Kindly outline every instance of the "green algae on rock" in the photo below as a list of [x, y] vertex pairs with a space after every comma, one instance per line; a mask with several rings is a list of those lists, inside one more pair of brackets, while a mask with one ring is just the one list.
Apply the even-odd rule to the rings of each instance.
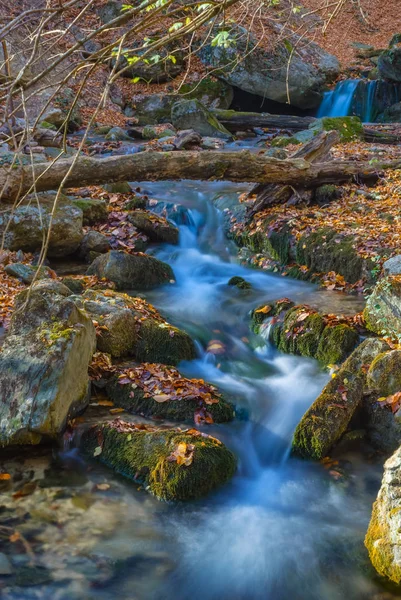
[[365, 539], [365, 545], [368, 551], [371, 562], [373, 566], [379, 574], [397, 584], [401, 584], [401, 540], [400, 536], [401, 520], [401, 447], [385, 463], [381, 487], [376, 500], [373, 506], [372, 515]]
[[234, 408], [231, 403], [222, 398], [215, 387], [199, 379], [189, 379], [181, 375], [176, 369], [158, 364], [140, 364], [126, 363], [119, 366], [116, 372], [106, 385], [106, 392], [118, 407], [124, 408], [130, 412], [148, 417], [154, 417], [182, 422], [193, 421], [197, 424], [214, 422], [219, 423], [231, 421], [234, 416]]
[[243, 278], [238, 276], [234, 276], [228, 281], [228, 285], [233, 287], [237, 287], [239, 289], [244, 290], [248, 290], [252, 288], [252, 287], [251, 283], [247, 281]]
[[81, 449], [86, 454], [95, 458], [118, 473], [140, 484], [160, 500], [169, 501], [187, 501], [202, 497], [229, 480], [236, 471], [236, 457], [219, 440], [193, 429], [189, 430], [158, 428], [147, 425], [126, 423], [118, 419], [110, 423], [94, 426], [83, 434], [81, 442]]

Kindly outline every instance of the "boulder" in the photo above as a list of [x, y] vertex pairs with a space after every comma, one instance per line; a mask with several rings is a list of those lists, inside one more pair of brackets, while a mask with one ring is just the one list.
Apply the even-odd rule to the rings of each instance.
[[110, 243], [108, 238], [103, 234], [95, 230], [91, 230], [86, 233], [83, 238], [79, 250], [79, 254], [86, 260], [92, 256], [93, 256], [93, 253], [100, 254], [107, 253], [110, 249]]
[[86, 454], [95, 458], [118, 473], [140, 484], [160, 500], [170, 501], [184, 501], [193, 500], [205, 495], [231, 478], [236, 470], [236, 460], [234, 455], [218, 440], [196, 430], [162, 429], [148, 425], [128, 423], [116, 419], [114, 422], [93, 427], [82, 436], [81, 447]]
[[152, 242], [163, 242], [171, 244], [178, 244], [179, 238], [179, 232], [178, 228], [164, 218], [153, 213], [142, 210], [135, 210], [129, 214], [128, 219], [138, 230], [146, 235]]
[[108, 141], [130, 141], [132, 142], [133, 140], [123, 128], [116, 126], [109, 130], [109, 131], [104, 138]]
[[16, 301], [16, 309], [0, 355], [1, 383], [0, 392], [0, 445], [38, 443], [44, 438], [54, 438], [62, 432], [68, 420], [87, 405], [89, 387], [88, 366], [95, 348], [95, 330], [91, 320], [81, 312], [69, 297], [70, 290], [60, 282], [43, 280], [35, 284], [31, 290], [20, 293]]
[[372, 565], [380, 575], [397, 584], [401, 584], [401, 539], [400, 535], [401, 523], [401, 447], [385, 462], [381, 487], [373, 507], [371, 519], [365, 539], [365, 543]]
[[200, 380], [193, 380], [183, 377], [176, 369], [155, 364], [146, 363], [138, 366], [132, 363], [127, 363], [119, 366], [118, 371], [107, 384], [106, 393], [114, 402], [116, 406], [124, 408], [130, 412], [147, 417], [183, 422], [208, 423], [219, 423], [231, 421], [234, 415], [234, 409], [232, 404], [223, 399], [214, 387]]
[[383, 121], [389, 123], [394, 122], [398, 123], [401, 122], [401, 102], [397, 102], [386, 109], [383, 114]]
[[168, 124], [164, 124], [160, 125], [146, 125], [142, 131], [142, 135], [143, 139], [151, 140], [156, 139], [171, 138], [176, 136], [176, 132], [172, 125]]
[[45, 266], [41, 267], [38, 276], [37, 273], [38, 269], [34, 266], [22, 263], [9, 263], [4, 269], [7, 274], [17, 278], [21, 281], [26, 284], [30, 284], [33, 280], [36, 275], [38, 280], [43, 279], [48, 279], [54, 277], [54, 272], [49, 268]]
[[83, 216], [83, 225], [88, 226], [94, 225], [98, 223], [102, 223], [107, 221], [108, 217], [107, 203], [104, 199], [90, 198], [72, 198], [71, 201], [74, 206], [82, 210]]
[[153, 288], [168, 283], [174, 283], [175, 279], [173, 271], [169, 265], [151, 256], [141, 253], [135, 253], [131, 254], [121, 251], [112, 251], [98, 257], [92, 263], [87, 272], [88, 275], [95, 275], [101, 279], [104, 278], [115, 283], [117, 290], [139, 289], [144, 290]]
[[132, 189], [130, 185], [127, 181], [123, 181], [121, 182], [117, 182], [109, 184], [105, 184], [103, 187], [108, 193], [119, 194], [130, 194], [132, 193]]
[[[32, 198], [29, 203], [22, 204], [12, 211], [6, 210], [0, 214], [0, 235], [5, 234], [5, 247], [11, 250], [22, 250], [28, 252], [35, 252], [41, 249], [44, 236], [48, 229], [54, 198], [50, 193], [45, 195], [39, 195], [40, 201], [39, 207]], [[82, 210], [72, 205], [63, 197], [59, 203], [53, 219], [48, 253], [48, 257], [62, 257], [72, 254], [78, 249], [83, 237], [82, 227], [83, 223], [83, 215]]]
[[389, 259], [383, 263], [383, 273], [386, 275], [401, 275], [401, 255], [396, 255]]
[[337, 372], [335, 377], [331, 379], [322, 392], [305, 414], [295, 430], [292, 445], [292, 451], [294, 455], [309, 459], [320, 460], [328, 454], [346, 431], [351, 420], [362, 399], [366, 382], [365, 370], [372, 362], [376, 356], [382, 349], [383, 341], [375, 339], [367, 339], [354, 351]]
[[194, 359], [196, 355], [194, 343], [188, 334], [166, 322], [156, 310], [142, 299], [111, 291], [87, 290], [82, 297], [76, 300], [78, 306], [92, 319], [98, 323], [99, 329], [97, 340], [97, 347], [99, 351], [108, 353], [115, 358], [130, 355], [135, 357], [138, 361], [157, 362], [174, 365], [181, 361]]
[[394, 44], [393, 46], [383, 52], [379, 57], [377, 65], [378, 71], [380, 78], [393, 82], [397, 83], [401, 82], [401, 44]]
[[[151, 199], [149, 202], [149, 208], [155, 213], [171, 221], [177, 225], [193, 225], [193, 220], [189, 209], [183, 205]], [[131, 205], [130, 206], [126, 205], [126, 208], [146, 208], [146, 201], [143, 199], [144, 205], [135, 207]]]
[[[68, 117], [67, 132], [72, 133], [78, 130], [82, 122], [80, 111], [80, 107], [81, 101], [76, 102], [76, 94], [72, 88], [62, 86], [59, 90], [57, 94], [53, 99], [53, 106], [48, 110], [53, 110], [53, 108], [57, 108], [61, 110], [60, 120], [53, 119], [53, 124], [58, 128], [62, 126]], [[72, 105], [75, 105], [71, 113], [70, 113]], [[45, 112], [43, 120], [47, 120]]]
[[[246, 92], [283, 103], [289, 102], [294, 106], [305, 109], [317, 107], [320, 103], [326, 83], [335, 79], [339, 72], [340, 67], [337, 58], [327, 53], [315, 43], [309, 41], [298, 44], [300, 37], [293, 33], [291, 40], [283, 39], [278, 31], [277, 42], [272, 49], [264, 49], [256, 35], [241, 26], [233, 24], [229, 32], [230, 42], [220, 45], [213, 42], [214, 34], [208, 34], [208, 40], [204, 40], [199, 52], [199, 57], [204, 64], [214, 69], [214, 73], [224, 81]], [[297, 52], [293, 53], [293, 47], [297, 46]], [[213, 31], [218, 36], [218, 30]]]
[[389, 276], [380, 280], [373, 290], [372, 294], [368, 298], [364, 312], [364, 317], [367, 328], [375, 333], [393, 338], [398, 338], [401, 334], [401, 276]]
[[171, 110], [171, 119], [176, 129], [183, 130], [192, 129], [203, 136], [209, 136], [228, 140], [232, 139], [232, 135], [200, 101], [196, 100], [183, 100], [174, 104]]
[[233, 287], [237, 287], [239, 289], [244, 290], [248, 290], [252, 288], [252, 287], [251, 283], [247, 281], [243, 278], [238, 276], [234, 276], [228, 281], [228, 285]]

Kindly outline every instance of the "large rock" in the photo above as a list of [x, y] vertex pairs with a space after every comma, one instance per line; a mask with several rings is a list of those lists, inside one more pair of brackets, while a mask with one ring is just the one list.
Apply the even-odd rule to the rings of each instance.
[[107, 203], [104, 199], [90, 198], [81, 198], [75, 197], [71, 199], [72, 204], [78, 208], [83, 211], [83, 225], [92, 225], [103, 222], [107, 221], [108, 217]]
[[192, 129], [203, 136], [208, 136], [225, 139], [231, 139], [232, 135], [202, 103], [197, 100], [183, 100], [173, 105], [171, 112], [171, 116], [173, 124], [177, 129], [184, 130]]
[[196, 355], [194, 343], [188, 334], [166, 322], [152, 305], [139, 298], [133, 298], [127, 295], [110, 291], [87, 290], [82, 297], [76, 299], [78, 306], [99, 325], [99, 334], [97, 338], [97, 347], [99, 351], [109, 353], [113, 357], [117, 358], [129, 355], [134, 356], [138, 361], [157, 362], [174, 365], [183, 360], [192, 360]]
[[34, 266], [28, 264], [20, 263], [9, 263], [4, 269], [7, 274], [17, 278], [21, 281], [26, 284], [30, 284], [36, 276], [36, 280], [44, 279], [48, 279], [54, 277], [54, 272], [46, 266], [42, 266], [38, 272], [38, 268]]
[[87, 275], [95, 275], [101, 278], [105, 278], [115, 283], [118, 290], [141, 289], [145, 290], [169, 283], [174, 283], [175, 278], [171, 267], [167, 264], [151, 256], [146, 255], [142, 253], [129, 254], [122, 251], [110, 251], [108, 253], [96, 258], [87, 271]]
[[340, 439], [345, 432], [356, 410], [362, 399], [366, 382], [366, 369], [382, 349], [382, 340], [368, 339], [363, 342], [351, 355], [337, 372], [335, 378], [330, 380], [319, 396], [305, 414], [296, 429], [293, 437], [292, 450], [295, 455], [311, 459], [320, 460], [325, 457]]
[[[226, 46], [212, 44], [213, 34], [199, 51], [200, 58], [204, 64], [214, 69], [214, 73], [228, 83], [244, 91], [285, 104], [289, 100], [291, 104], [300, 108], [313, 108], [320, 104], [324, 87], [327, 82], [335, 79], [339, 72], [339, 63], [337, 58], [327, 53], [316, 44], [305, 40], [298, 45], [299, 37], [294, 34], [292, 40], [279, 40], [273, 50], [264, 50], [256, 36], [240, 26], [234, 24], [230, 31], [230, 37], [234, 41]], [[292, 47], [297, 43], [297, 51], [292, 54]]]
[[158, 242], [163, 242], [171, 244], [178, 244], [179, 238], [179, 231], [177, 227], [162, 217], [150, 212], [142, 210], [135, 210], [129, 214], [128, 219], [138, 230], [146, 235], [151, 241]]
[[372, 331], [378, 334], [388, 336], [395, 339], [401, 335], [401, 278], [398, 276], [389, 276], [380, 280], [369, 297], [364, 312], [364, 316], [367, 328]]
[[161, 500], [170, 501], [186, 501], [195, 499], [205, 495], [231, 478], [236, 470], [236, 457], [220, 441], [196, 430], [165, 429], [139, 424], [128, 423], [118, 420], [111, 423], [93, 427], [82, 436], [81, 447], [86, 454], [95, 458], [115, 471], [142, 486]]
[[401, 82], [401, 45], [400, 40], [394, 36], [390, 43], [389, 48], [382, 53], [379, 57], [377, 66], [380, 78], [394, 82]]
[[[21, 250], [29, 252], [35, 252], [41, 249], [44, 236], [48, 230], [54, 197], [50, 193], [40, 197], [40, 208], [32, 198], [29, 203], [20, 205], [13, 211], [6, 210], [0, 214], [0, 236], [5, 232], [5, 247], [11, 250]], [[48, 253], [49, 257], [63, 257], [74, 253], [78, 248], [83, 237], [82, 227], [83, 223], [83, 214], [81, 209], [71, 204], [63, 197], [59, 203], [53, 219]]]
[[397, 584], [401, 584], [401, 539], [400, 535], [401, 523], [401, 447], [385, 462], [382, 482], [377, 499], [374, 504], [371, 519], [365, 540], [371, 562], [378, 573]]
[[397, 102], [386, 109], [383, 114], [383, 118], [384, 122], [388, 122], [389, 123], [394, 122], [398, 123], [401, 122], [401, 102]]
[[44, 438], [54, 438], [64, 430], [67, 419], [85, 407], [88, 399], [88, 366], [95, 348], [95, 330], [91, 320], [81, 312], [69, 297], [70, 291], [61, 283], [54, 281], [42, 281], [34, 285], [28, 297], [26, 290], [17, 297], [17, 309], [13, 316], [10, 329], [4, 342], [0, 356], [1, 383], [0, 390], [0, 445], [38, 443]]

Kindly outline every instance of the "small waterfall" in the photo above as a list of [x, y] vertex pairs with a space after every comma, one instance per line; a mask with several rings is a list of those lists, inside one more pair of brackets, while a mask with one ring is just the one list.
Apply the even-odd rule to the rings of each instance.
[[359, 79], [340, 81], [334, 90], [326, 93], [320, 106], [318, 112], [317, 117], [327, 117], [356, 116], [360, 117], [363, 122], [375, 122], [383, 120], [383, 114], [386, 109], [401, 100], [401, 84], [391, 83], [382, 80], [370, 81]]

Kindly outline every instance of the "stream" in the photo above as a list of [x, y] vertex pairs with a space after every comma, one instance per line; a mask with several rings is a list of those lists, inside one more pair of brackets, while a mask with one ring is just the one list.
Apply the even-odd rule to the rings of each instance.
[[[249, 311], [260, 303], [285, 296], [327, 310], [353, 313], [361, 308], [357, 299], [320, 291], [313, 285], [242, 267], [237, 261], [237, 248], [224, 236], [223, 215], [211, 202], [216, 195], [234, 197], [247, 187], [228, 183], [162, 182], [137, 184], [153, 199], [183, 205], [186, 224], [180, 226], [180, 245], [154, 247], [150, 251], [173, 267], [178, 283], [145, 294], [169, 321], [188, 331], [196, 341], [199, 359], [179, 365], [184, 375], [205, 378], [234, 398], [243, 418], [229, 424], [208, 426], [207, 431], [223, 440], [239, 457], [239, 470], [231, 482], [210, 496], [195, 503], [175, 506], [164, 504], [99, 464], [86, 464], [73, 447], [57, 451], [39, 448], [15, 457], [5, 455], [0, 462], [1, 470], [31, 484], [30, 494], [14, 497], [4, 481], [0, 493], [0, 534], [17, 527], [28, 543], [27, 547], [0, 537], [1, 551], [11, 556], [17, 579], [0, 578], [0, 594], [7, 600], [113, 600], [341, 600], [378, 599], [383, 591], [370, 569], [363, 541], [381, 478], [381, 465], [350, 450], [340, 456], [337, 467], [293, 459], [289, 455], [292, 434], [301, 417], [330, 377], [315, 361], [279, 353], [262, 337], [249, 332]], [[85, 415], [85, 422], [112, 418], [106, 407], [92, 406]], [[226, 284], [233, 275], [245, 277], [252, 285], [252, 291], [241, 291]], [[224, 346], [225, 354], [215, 356], [205, 351], [210, 340], [219, 340]], [[131, 415], [121, 414], [122, 419], [139, 420]]]

